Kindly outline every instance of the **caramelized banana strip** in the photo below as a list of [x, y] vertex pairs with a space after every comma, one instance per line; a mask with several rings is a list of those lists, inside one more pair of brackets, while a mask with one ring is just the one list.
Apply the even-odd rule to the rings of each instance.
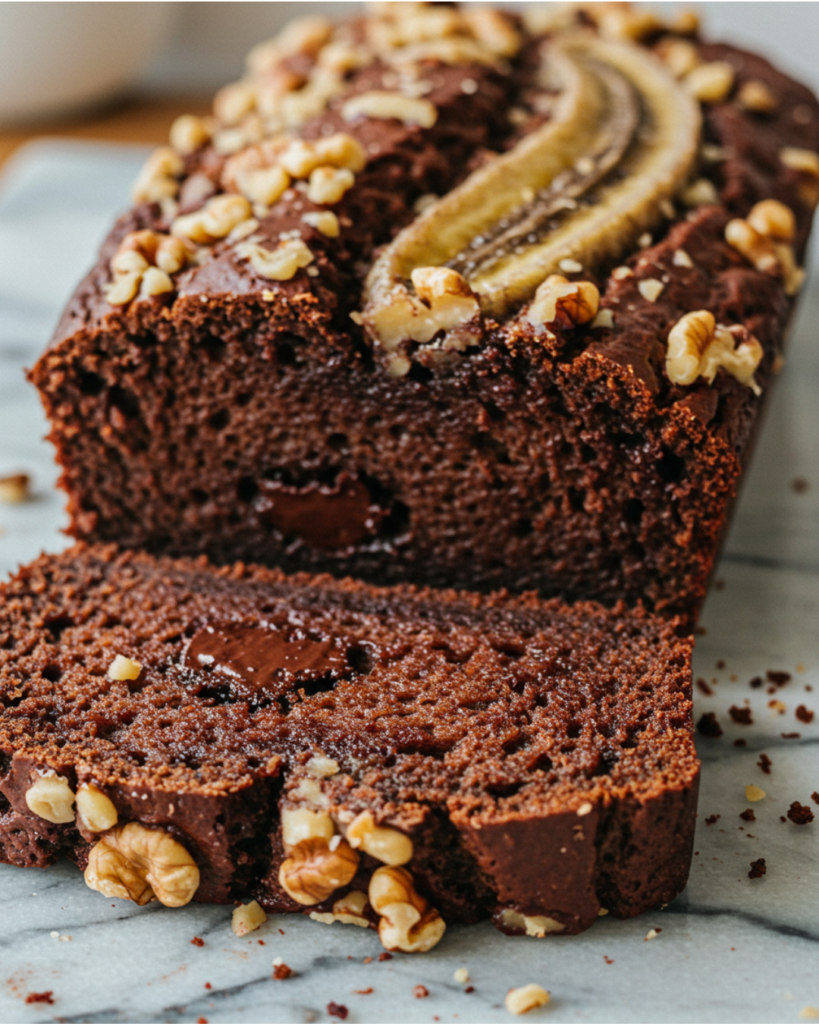
[[411, 272], [418, 267], [448, 266], [459, 271], [479, 297], [483, 312], [502, 317], [531, 297], [537, 286], [568, 257], [588, 268], [619, 255], [658, 220], [660, 200], [673, 196], [688, 176], [696, 158], [701, 121], [699, 107], [660, 64], [636, 46], [577, 33], [554, 44], [546, 56], [546, 72], [556, 79], [561, 91], [553, 119], [521, 141], [514, 149], [479, 169], [401, 232], [374, 264], [365, 287], [365, 321], [377, 337], [377, 308], [391, 303], [398, 291], [406, 295]]

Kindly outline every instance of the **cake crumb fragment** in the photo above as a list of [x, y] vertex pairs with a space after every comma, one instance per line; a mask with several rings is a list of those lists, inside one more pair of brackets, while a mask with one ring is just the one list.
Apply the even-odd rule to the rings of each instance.
[[760, 858], [750, 863], [750, 870], [748, 873], [748, 879], [754, 879], [759, 878], [765, 875], [767, 871], [767, 867], [765, 858]]
[[812, 823], [814, 820], [814, 813], [808, 805], [802, 805], [797, 800], [791, 803], [786, 815], [794, 824], [801, 825]]

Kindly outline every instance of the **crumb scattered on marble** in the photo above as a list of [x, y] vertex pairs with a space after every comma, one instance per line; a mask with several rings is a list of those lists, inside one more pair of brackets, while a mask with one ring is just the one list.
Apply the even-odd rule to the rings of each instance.
[[713, 690], [706, 681], [705, 679], [701, 678], [696, 678], [696, 684], [697, 688], [706, 696], [712, 696], [714, 691]]
[[760, 755], [757, 765], [764, 774], [771, 774], [772, 761], [768, 755], [763, 752]]
[[373, 962], [373, 958], [369, 956], [366, 957], [362, 959], [364, 964], [368, 964]]
[[811, 797], [814, 802], [819, 805], [819, 792], [815, 791], [811, 793]]
[[797, 476], [791, 481], [791, 487], [794, 492], [798, 494], [803, 494], [807, 492], [809, 488], [809, 482], [805, 477]]
[[714, 712], [707, 712], [702, 715], [698, 721], [697, 728], [700, 734], [708, 738], [718, 738], [723, 735], [723, 731]]
[[759, 878], [765, 875], [767, 871], [767, 867], [765, 858], [760, 858], [751, 862], [748, 874], [748, 879], [754, 879]]
[[645, 936], [644, 941], [649, 941], [655, 939], [659, 935], [663, 928], [651, 928]]
[[749, 684], [751, 688], [761, 688], [763, 684], [763, 679], [759, 676], [755, 676], [750, 680]]
[[782, 739], [789, 740], [797, 740], [801, 738], [801, 733], [797, 732], [792, 732], [784, 733], [784, 732], [780, 734]]
[[603, 958], [606, 964], [609, 965], [613, 964], [615, 962], [613, 958], [609, 958], [607, 955], [603, 955]]
[[766, 670], [766, 679], [777, 686], [783, 686], [789, 682], [792, 678], [792, 676], [788, 671], [774, 670]]
[[[393, 955], [387, 951], [383, 951], [378, 957], [379, 962], [389, 961], [389, 960], [393, 959]], [[370, 960], [371, 963], [371, 957]]]
[[470, 984], [464, 989], [464, 992], [468, 994], [473, 992], [475, 991], [474, 986]]
[[334, 1002], [329, 1002], [327, 1005], [327, 1012], [329, 1016], [335, 1017], [341, 1020], [345, 1020], [349, 1013], [348, 1008], [342, 1004], [337, 1004]]
[[55, 1001], [53, 997], [53, 990], [48, 990], [40, 993], [34, 992], [28, 994], [25, 999], [25, 1003], [28, 1004], [43, 1003], [49, 1005], [53, 1005]]
[[801, 825], [812, 823], [815, 817], [811, 808], [807, 805], [800, 804], [798, 801], [793, 801], [787, 812], [787, 816], [794, 824]]
[[197, 936], [196, 936], [191, 940], [191, 944], [197, 947], [202, 947], [206, 944], [203, 939]]
[[274, 962], [272, 976], [273, 980], [286, 980], [294, 975], [295, 973], [289, 966], [282, 962], [278, 963]]
[[804, 704], [799, 704], [795, 711], [795, 715], [798, 720], [806, 724], [810, 724], [813, 721], [815, 713], [813, 710], [807, 708]]
[[720, 816], [719, 814], [712, 814], [705, 819], [705, 825], [713, 825], [719, 820]]
[[768, 702], [768, 707], [774, 711], [779, 714], [783, 714], [786, 712], [787, 708], [786, 704], [778, 699], [775, 699]]
[[756, 822], [755, 812], [750, 808], [749, 808], [739, 814], [739, 817], [747, 822]]
[[369, 987], [364, 989], [359, 989], [353, 990], [354, 994], [363, 995], [367, 995], [372, 994], [374, 990], [372, 987]]
[[736, 724], [749, 725], [753, 725], [752, 710], [750, 707], [743, 707], [732, 705], [729, 709], [729, 715]]
[[724, 670], [726, 666], [726, 663], [724, 659], [719, 659], [716, 663], [716, 670]]
[[747, 740], [744, 738], [738, 738], [733, 741], [733, 745], [738, 747], [742, 747], [747, 745]]
[[416, 999], [425, 998], [429, 997], [429, 992], [427, 988], [422, 984], [418, 984], [413, 987], [413, 995]]

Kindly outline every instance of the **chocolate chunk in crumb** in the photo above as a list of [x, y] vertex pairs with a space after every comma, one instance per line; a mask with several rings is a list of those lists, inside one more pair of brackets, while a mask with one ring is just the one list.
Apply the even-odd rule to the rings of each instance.
[[429, 993], [427, 988], [423, 984], [419, 984], [413, 987], [413, 994], [415, 998], [424, 998], [428, 997]]
[[761, 753], [757, 764], [763, 773], [767, 774], [771, 774], [772, 761], [768, 755], [764, 753]]
[[713, 814], [709, 816], [705, 819], [706, 825], [713, 825], [719, 820], [720, 816], [719, 814]]
[[805, 724], [809, 724], [813, 721], [815, 713], [814, 711], [807, 708], [804, 704], [800, 704], [796, 709], [795, 714], [796, 718]]
[[763, 684], [763, 680], [761, 676], [756, 676], [751, 679], [749, 684], [751, 688], [761, 688]]
[[747, 725], [753, 724], [752, 711], [751, 707], [743, 707], [732, 705], [729, 709], [729, 713], [734, 722], [738, 724]]
[[44, 1004], [53, 1005], [55, 1001], [53, 997], [53, 990], [48, 990], [40, 993], [33, 992], [28, 994], [25, 999], [25, 1003], [28, 1004], [42, 1003]]
[[754, 822], [756, 821], [754, 809], [749, 808], [739, 814], [739, 817], [747, 822]]
[[203, 939], [197, 936], [195, 936], [190, 942], [197, 947], [202, 947], [206, 944]]
[[818, 805], [819, 805], [819, 792], [814, 791], [811, 795], [812, 800]]
[[707, 712], [702, 715], [697, 724], [697, 728], [701, 735], [710, 738], [718, 738], [723, 735], [723, 731], [718, 721], [714, 712]]
[[341, 1020], [345, 1020], [350, 1012], [344, 1004], [337, 1004], [334, 1002], [329, 1002], [327, 1005], [327, 1012], [329, 1016], [335, 1017]]
[[766, 673], [766, 677], [768, 681], [780, 687], [785, 685], [792, 679], [792, 675], [785, 671], [768, 670]]
[[748, 878], [753, 879], [760, 878], [766, 874], [767, 870], [766, 862], [764, 858], [760, 858], [750, 863], [750, 870], [748, 873]]
[[701, 678], [697, 678], [696, 683], [697, 688], [706, 696], [712, 696], [714, 691], [713, 690], [706, 681], [705, 679]]
[[272, 976], [274, 980], [285, 980], [295, 975], [295, 972], [289, 966], [283, 963], [274, 964], [274, 967]]
[[801, 805], [798, 801], [794, 801], [790, 806], [787, 812], [787, 816], [794, 824], [801, 825], [809, 824], [814, 821], [814, 814], [811, 808], [807, 805]]

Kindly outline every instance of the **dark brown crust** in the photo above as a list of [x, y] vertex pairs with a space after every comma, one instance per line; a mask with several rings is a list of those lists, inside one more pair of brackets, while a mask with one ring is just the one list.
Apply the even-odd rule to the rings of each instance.
[[[509, 909], [554, 917], [570, 934], [590, 926], [602, 906], [625, 917], [672, 898], [685, 884], [690, 857], [699, 769], [691, 738], [690, 643], [677, 637], [674, 626], [641, 612], [495, 595], [377, 588], [326, 577], [289, 579], [274, 570], [243, 567], [215, 571], [203, 562], [172, 562], [106, 548], [77, 548], [60, 556], [42, 556], [0, 590], [0, 848], [7, 863], [42, 866], [66, 855], [84, 867], [93, 833], [40, 820], [26, 805], [25, 794], [40, 770], [53, 769], [72, 785], [92, 781], [116, 804], [120, 824], [130, 820], [166, 829], [189, 848], [202, 871], [197, 900], [222, 903], [251, 895], [272, 911], [303, 911], [280, 887], [279, 801], [294, 799], [307, 759], [319, 749], [342, 768], [320, 784], [329, 809], [342, 821], [364, 810], [412, 837], [415, 851], [411, 867], [417, 886], [449, 920], [475, 920]], [[334, 636], [369, 652], [350, 677], [290, 690], [267, 702], [208, 689], [212, 677], [185, 664], [188, 637], [212, 622], [274, 625], [298, 621], [308, 634]], [[113, 682], [105, 674], [116, 652], [143, 664], [137, 683]], [[351, 887], [365, 887], [376, 862], [366, 856]]]

